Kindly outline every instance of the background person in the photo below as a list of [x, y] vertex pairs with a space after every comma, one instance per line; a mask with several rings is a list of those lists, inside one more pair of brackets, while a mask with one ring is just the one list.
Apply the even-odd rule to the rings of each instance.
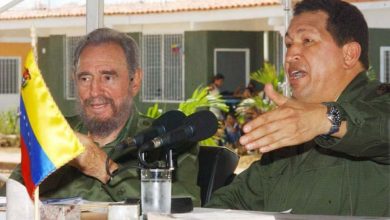
[[224, 134], [226, 142], [226, 146], [234, 149], [238, 147], [239, 147], [239, 139], [241, 135], [240, 127], [238, 123], [234, 114], [235, 113], [230, 112], [226, 114], [226, 115], [224, 123]]
[[[220, 89], [222, 86], [224, 82], [224, 76], [221, 74], [219, 73], [214, 76], [213, 77], [211, 82], [209, 86], [208, 85], [209, 94], [212, 95], [216, 96], [220, 95]], [[223, 120], [223, 115], [220, 109], [219, 109], [215, 107], [210, 107], [210, 111], [214, 113], [218, 120]]]

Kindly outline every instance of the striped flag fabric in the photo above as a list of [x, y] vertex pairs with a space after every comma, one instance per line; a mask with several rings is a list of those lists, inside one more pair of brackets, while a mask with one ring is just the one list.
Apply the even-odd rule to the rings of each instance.
[[34, 55], [33, 50], [31, 50], [26, 58], [25, 67], [22, 77], [20, 105], [20, 133], [21, 157], [21, 170], [25, 185], [30, 196], [32, 198], [35, 189], [44, 179], [56, 170], [80, 154], [84, 151], [84, 147], [80, 142], [69, 125], [57, 106], [48, 89], [44, 81], [37, 64]]

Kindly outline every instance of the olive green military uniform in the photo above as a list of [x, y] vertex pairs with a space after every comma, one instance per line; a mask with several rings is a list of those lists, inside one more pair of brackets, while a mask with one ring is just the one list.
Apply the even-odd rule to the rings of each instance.
[[[275, 158], [277, 152], [267, 154], [263, 156], [262, 160], [254, 163], [245, 171], [236, 177], [232, 184], [218, 190], [213, 195], [207, 207], [280, 212], [292, 209], [292, 213], [307, 214], [354, 215], [363, 216], [390, 216], [390, 152], [389, 139], [390, 109], [390, 93], [384, 94], [378, 90], [379, 82], [369, 82], [364, 72], [352, 81], [339, 98], [337, 103], [344, 111], [347, 122], [348, 131], [342, 139], [317, 137], [313, 141], [297, 147], [280, 149], [279, 153], [284, 151], [285, 157]], [[287, 155], [293, 151], [292, 157]]]
[[[119, 163], [120, 167], [119, 172], [112, 178], [108, 184], [103, 184], [96, 179], [85, 175], [75, 168], [68, 165], [62, 167], [47, 178], [40, 186], [40, 194], [41, 198], [61, 198], [74, 197], [78, 196], [84, 199], [94, 201], [122, 201], [130, 197], [140, 197], [140, 184], [139, 177], [136, 167], [138, 163], [135, 147], [129, 147], [124, 150], [120, 150], [114, 147], [119, 145], [120, 141], [127, 137], [132, 136], [151, 125], [151, 119], [133, 113], [129, 120], [116, 139], [112, 142], [102, 147], [103, 150], [108, 153], [113, 160]], [[191, 197], [195, 205], [200, 205], [200, 191], [197, 185], [198, 162], [197, 158], [198, 150], [198, 146], [195, 143], [190, 149], [180, 154], [177, 159], [177, 168], [175, 171], [172, 189], [173, 196], [184, 196]], [[78, 118], [69, 118], [69, 122], [74, 129], [82, 133], [87, 133], [86, 129]], [[23, 183], [19, 165], [13, 172], [10, 177]], [[158, 151], [150, 154], [159, 155]], [[4, 187], [1, 194], [5, 194]]]

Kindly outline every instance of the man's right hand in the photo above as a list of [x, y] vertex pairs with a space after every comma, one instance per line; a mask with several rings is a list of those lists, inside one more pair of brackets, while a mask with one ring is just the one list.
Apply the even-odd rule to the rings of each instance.
[[[97, 146], [89, 136], [76, 132], [74, 132], [84, 146], [85, 147], [85, 151], [73, 160], [69, 162], [70, 165], [78, 169], [86, 175], [93, 177], [97, 179], [103, 183], [107, 183], [110, 178], [106, 171], [105, 162], [106, 164], [107, 155], [102, 149]], [[110, 159], [109, 163], [109, 167], [110, 173], [118, 169], [118, 165]]]
[[[331, 126], [331, 124], [326, 115], [327, 108], [320, 103], [307, 103], [291, 98], [287, 98], [276, 92], [270, 84], [266, 84], [265, 91], [267, 95], [278, 107], [271, 111], [265, 113], [244, 125], [243, 130], [245, 133], [240, 139], [240, 143], [250, 150], [258, 148], [263, 153], [285, 147], [297, 145], [308, 141], [319, 135], [327, 133]], [[344, 133], [339, 132], [341, 138], [344, 134], [346, 129], [344, 129], [345, 125], [341, 125], [343, 126], [340, 130]]]

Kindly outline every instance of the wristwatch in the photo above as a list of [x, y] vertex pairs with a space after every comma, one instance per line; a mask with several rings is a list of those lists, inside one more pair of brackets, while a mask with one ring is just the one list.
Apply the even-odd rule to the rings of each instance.
[[328, 136], [338, 132], [341, 125], [341, 123], [344, 119], [343, 120], [343, 115], [341, 110], [335, 102], [325, 102], [321, 104], [325, 105], [327, 108], [327, 118], [328, 118], [332, 125], [328, 133], [323, 135]]

